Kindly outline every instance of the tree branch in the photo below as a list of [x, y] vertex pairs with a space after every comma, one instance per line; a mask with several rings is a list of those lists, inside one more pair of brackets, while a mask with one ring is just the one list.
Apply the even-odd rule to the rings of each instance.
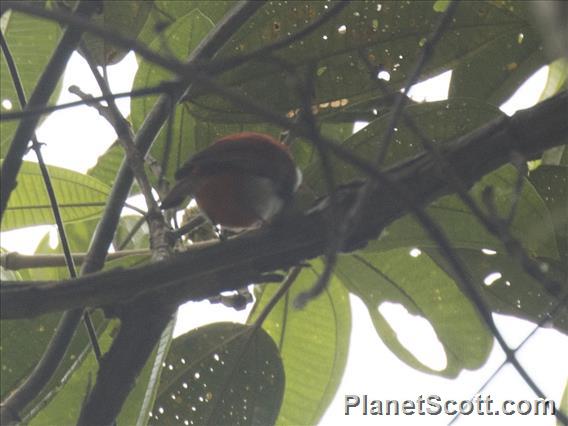
[[[64, 71], [70, 56], [77, 47], [83, 32], [82, 29], [73, 27], [66, 29], [60, 41], [29, 99], [26, 109], [42, 108], [48, 101]], [[0, 219], [2, 218], [12, 191], [16, 185], [16, 178], [22, 163], [22, 159], [33, 136], [40, 117], [36, 116], [28, 116], [19, 123], [12, 142], [4, 160], [1, 175], [2, 185], [0, 189]], [[97, 7], [97, 3], [89, 1], [81, 1], [76, 8], [74, 15], [89, 17]]]
[[[215, 295], [221, 291], [235, 289], [255, 280], [262, 273], [289, 266], [324, 253], [326, 245], [324, 219], [329, 207], [324, 199], [307, 214], [299, 214], [273, 226], [250, 232], [222, 243], [198, 244], [168, 261], [129, 270], [116, 270], [71, 280], [56, 282], [4, 282], [0, 288], [2, 318], [23, 318], [72, 307], [85, 306], [101, 306], [124, 302], [150, 292], [163, 303], [176, 304], [188, 299], [199, 300]], [[488, 173], [509, 162], [511, 153], [516, 152], [531, 157], [551, 147], [564, 144], [568, 128], [564, 115], [568, 105], [568, 93], [564, 92], [529, 109], [520, 111], [512, 117], [499, 118], [447, 145], [443, 153], [447, 163], [452, 165], [456, 174], [465, 184], [470, 185]], [[425, 205], [437, 198], [454, 191], [434, 159], [424, 153], [389, 169], [385, 174], [405, 187], [417, 204]], [[408, 208], [397, 194], [387, 187], [376, 189], [363, 212], [360, 223], [351, 233], [343, 250], [355, 250], [377, 236], [384, 227], [408, 212]], [[361, 184], [354, 184], [339, 188], [338, 195], [339, 209], [348, 209], [359, 194]], [[384, 175], [376, 171], [366, 170], [376, 178], [384, 180]]]
[[[171, 304], [156, 304], [156, 300], [151, 295], [119, 309], [119, 315], [124, 332], [113, 343], [110, 350], [104, 358], [95, 385], [82, 408], [78, 425], [96, 425], [112, 423], [117, 416], [140, 371], [178, 306]], [[188, 68], [197, 61], [210, 59], [232, 36], [264, 3], [249, 0], [239, 2], [231, 10], [201, 42], [192, 52], [187, 62]], [[134, 142], [142, 157], [147, 153], [156, 135], [171, 112], [173, 104], [178, 101], [183, 92], [187, 93], [192, 90], [191, 75], [186, 75], [177, 79], [175, 89], [170, 93], [160, 97], [147, 117], [135, 137]], [[111, 196], [113, 200], [108, 205], [125, 200], [133, 180], [133, 174], [127, 161], [122, 162]], [[100, 227], [105, 224], [115, 229], [118, 218], [118, 212], [110, 209], [101, 222]], [[146, 309], [139, 308], [149, 306], [154, 315], [149, 316]], [[149, 324], [148, 317], [153, 317]]]
[[[66, 260], [65, 255], [55, 254], [24, 255], [17, 252], [0, 253], [0, 266], [7, 270], [17, 270], [29, 268], [62, 267], [66, 267]], [[127, 256], [142, 255], [150, 255], [151, 251], [144, 249], [136, 250], [123, 250], [107, 254], [107, 260], [112, 260], [122, 258]], [[84, 262], [87, 253], [71, 253], [74, 262], [80, 264]]]

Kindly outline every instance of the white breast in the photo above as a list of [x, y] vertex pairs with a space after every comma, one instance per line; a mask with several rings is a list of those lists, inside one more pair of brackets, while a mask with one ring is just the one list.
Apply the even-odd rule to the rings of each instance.
[[255, 207], [255, 211], [259, 218], [259, 221], [265, 222], [269, 222], [271, 218], [281, 211], [285, 201], [277, 194], [273, 181], [268, 178], [252, 176], [246, 179], [243, 202]]

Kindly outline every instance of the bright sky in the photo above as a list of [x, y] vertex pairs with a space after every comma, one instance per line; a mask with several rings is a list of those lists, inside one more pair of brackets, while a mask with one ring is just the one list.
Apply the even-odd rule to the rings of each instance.
[[[353, 328], [347, 369], [335, 399], [320, 424], [325, 425], [339, 425], [347, 422], [351, 425], [406, 425], [418, 422], [425, 425], [447, 424], [451, 417], [433, 416], [364, 416], [356, 411], [348, 418], [343, 415], [346, 395], [368, 395], [369, 399], [394, 400], [416, 400], [419, 396], [438, 395], [446, 399], [469, 399], [502, 362], [503, 354], [496, 344], [487, 365], [476, 371], [463, 373], [455, 380], [448, 380], [418, 372], [399, 361], [377, 337], [364, 304], [356, 297], [351, 297], [353, 317]], [[115, 139], [113, 129], [90, 107], [80, 107], [51, 114], [38, 130], [39, 140], [47, 144], [43, 150], [46, 161], [50, 164], [85, 172]], [[568, 337], [549, 329], [540, 329], [518, 353], [521, 362], [549, 397], [559, 401], [568, 377]], [[395, 329], [401, 341], [423, 362], [434, 367], [444, 367], [445, 359], [441, 346], [428, 322], [410, 314], [400, 305], [384, 302], [379, 309]], [[240, 313], [204, 302], [186, 304], [180, 308], [179, 321], [175, 330], [176, 336], [203, 323], [228, 320], [243, 321], [247, 313]], [[534, 400], [532, 392], [511, 367], [506, 366], [482, 394], [492, 396], [496, 401], [525, 399]], [[90, 77], [90, 71], [80, 56], [74, 54], [65, 76], [60, 103], [77, 100], [64, 89], [75, 83], [86, 93], [99, 94], [97, 86]], [[542, 68], [501, 108], [508, 114], [536, 103], [544, 84], [548, 69]], [[32, 254], [38, 241], [50, 227], [37, 227], [32, 229], [2, 233], [2, 248]], [[480, 420], [489, 425], [555, 425], [554, 417], [516, 416], [507, 417], [463, 417], [456, 424], [471, 425], [479, 424]], [[417, 101], [446, 99], [450, 76], [449, 72], [414, 87], [409, 94]], [[121, 63], [109, 69], [110, 81], [113, 91], [121, 92], [130, 90], [136, 64], [135, 55], [129, 54]], [[510, 344], [518, 344], [533, 328], [532, 324], [518, 319], [495, 315], [497, 324]], [[125, 99], [118, 104], [126, 116], [129, 112], [129, 101]]]

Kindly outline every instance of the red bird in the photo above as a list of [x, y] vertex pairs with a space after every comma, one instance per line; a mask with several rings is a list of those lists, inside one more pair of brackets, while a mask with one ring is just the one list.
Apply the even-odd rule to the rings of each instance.
[[243, 132], [226, 136], [215, 141], [212, 145], [191, 157], [175, 174], [176, 184], [162, 201], [161, 208], [167, 209], [179, 206], [189, 197], [194, 197], [199, 207], [213, 223], [232, 230], [238, 230], [254, 228], [270, 221], [293, 197], [301, 182], [301, 173], [295, 164], [287, 146], [266, 134], [251, 132]]

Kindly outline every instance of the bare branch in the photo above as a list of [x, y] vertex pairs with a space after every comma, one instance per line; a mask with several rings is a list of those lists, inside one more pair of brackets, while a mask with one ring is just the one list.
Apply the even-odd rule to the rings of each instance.
[[[62, 267], [66, 266], [66, 260], [64, 255], [52, 254], [28, 255], [24, 255], [16, 252], [0, 253], [0, 266], [7, 270], [17, 270], [31, 268], [58, 267]], [[107, 254], [107, 260], [114, 260], [129, 256], [140, 255], [150, 255], [151, 251], [143, 249], [138, 250], [124, 250]], [[74, 253], [72, 256], [75, 263], [80, 264], [84, 262], [86, 255], [85, 253]]]

